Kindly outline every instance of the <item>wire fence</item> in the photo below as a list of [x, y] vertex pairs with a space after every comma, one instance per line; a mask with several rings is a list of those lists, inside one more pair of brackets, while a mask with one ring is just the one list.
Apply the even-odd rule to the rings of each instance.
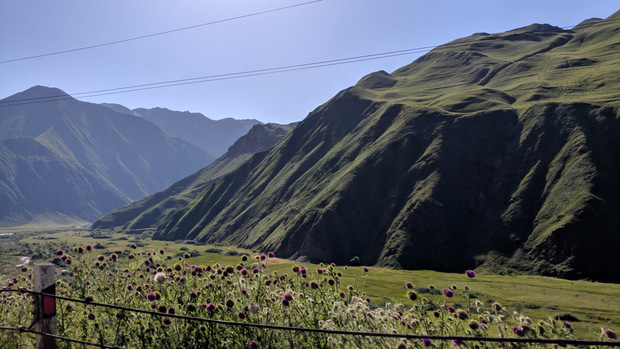
[[[166, 317], [221, 325], [246, 327], [275, 330], [326, 334], [331, 335], [337, 335], [394, 338], [400, 339], [419, 340], [427, 339], [431, 340], [463, 342], [467, 341], [524, 344], [558, 345], [562, 347], [569, 345], [581, 347], [586, 346], [620, 347], [620, 342], [615, 341], [560, 339], [505, 337], [456, 336], [425, 335], [398, 333], [383, 333], [339, 330], [316, 328], [307, 328], [244, 322], [239, 322], [164, 313], [110, 304], [101, 303], [29, 290], [24, 288], [16, 290], [0, 290], [0, 293], [9, 292], [25, 293], [62, 300], [125, 311], [146, 314], [161, 317]], [[10, 327], [0, 326], [0, 330], [11, 330], [21, 332], [31, 333], [71, 342], [104, 348], [121, 348], [113, 346], [79, 340], [33, 330], [26, 327]]]

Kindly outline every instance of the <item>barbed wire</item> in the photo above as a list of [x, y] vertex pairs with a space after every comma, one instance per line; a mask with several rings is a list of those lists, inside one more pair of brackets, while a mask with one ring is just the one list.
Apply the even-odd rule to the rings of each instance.
[[[616, 342], [596, 340], [556, 339], [541, 338], [497, 337], [457, 336], [431, 335], [392, 333], [385, 333], [341, 330], [295, 327], [255, 323], [230, 321], [164, 313], [147, 310], [83, 300], [28, 290], [29, 289], [21, 288], [17, 290], [7, 290], [10, 292], [17, 292], [43, 296], [90, 305], [157, 316], [224, 325], [290, 331], [318, 333], [337, 335], [343, 335], [411, 339], [418, 339], [468, 341], [478, 341], [508, 343], [532, 343], [549, 345], [556, 344], [562, 346], [570, 345], [579, 346], [603, 346], [620, 347], [620, 342]], [[6, 291], [0, 289], [0, 293]]]

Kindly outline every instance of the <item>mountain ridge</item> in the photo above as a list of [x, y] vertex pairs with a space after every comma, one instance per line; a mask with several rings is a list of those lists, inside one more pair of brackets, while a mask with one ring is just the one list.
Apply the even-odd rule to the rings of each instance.
[[[99, 105], [80, 101], [70, 97], [60, 89], [36, 86], [0, 101], [0, 139], [13, 145], [20, 144], [23, 148], [3, 148], [8, 152], [5, 175], [0, 178], [4, 190], [0, 191], [0, 222], [11, 225], [37, 215], [34, 209], [39, 202], [48, 202], [47, 207], [38, 207], [47, 216], [55, 213], [54, 204], [47, 199], [59, 195], [50, 193], [60, 187], [75, 198], [75, 203], [64, 207], [58, 213], [76, 220], [94, 220], [99, 216], [130, 202], [162, 189], [175, 180], [189, 174], [213, 160], [212, 156], [185, 141], [167, 136], [154, 124], [138, 117], [118, 113]], [[51, 178], [46, 191], [45, 185], [39, 187], [39, 195], [29, 195], [27, 201], [18, 203], [5, 198], [5, 194], [14, 198], [17, 192], [27, 191], [28, 183], [15, 184], [23, 176], [34, 178]], [[49, 162], [65, 169], [73, 169], [77, 175], [53, 176], [44, 164]], [[19, 152], [35, 146], [35, 141], [41, 153], [34, 157], [22, 156]], [[32, 141], [15, 143], [9, 139], [31, 138]], [[38, 168], [47, 171], [45, 176], [36, 173]], [[86, 190], [92, 196], [83, 195]], [[10, 173], [20, 173], [16, 177]]]
[[293, 131], [269, 149], [253, 155], [237, 169], [209, 184], [195, 199], [158, 224], [154, 237], [165, 240], [189, 239], [273, 251], [286, 258], [345, 264], [353, 262], [399, 268], [456, 271], [472, 268], [496, 272], [516, 271], [569, 278], [583, 278], [619, 282], [615, 267], [620, 261], [616, 251], [620, 248], [620, 183], [620, 93], [619, 11], [607, 19], [570, 30], [538, 24], [502, 33], [478, 34], [442, 45], [394, 72], [373, 72], [311, 112]]

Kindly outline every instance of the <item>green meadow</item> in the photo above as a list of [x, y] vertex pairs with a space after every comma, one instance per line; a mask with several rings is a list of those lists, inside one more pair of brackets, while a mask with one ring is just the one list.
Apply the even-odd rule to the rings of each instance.
[[[517, 312], [532, 319], [534, 323], [554, 317], [562, 321], [569, 320], [573, 328], [573, 339], [598, 339], [602, 329], [620, 329], [620, 285], [576, 280], [568, 280], [546, 277], [522, 275], [494, 275], [478, 272], [475, 278], [469, 278], [463, 273], [447, 273], [424, 270], [397, 270], [368, 266], [369, 271], [365, 272], [362, 266], [333, 266], [333, 271], [343, 273], [339, 283], [344, 287], [350, 285], [360, 292], [362, 297], [368, 297], [372, 306], [378, 308], [398, 304], [409, 304], [407, 283], [413, 286], [419, 298], [440, 305], [446, 301], [440, 291], [447, 288], [454, 288], [456, 296], [450, 301], [464, 308], [473, 307], [475, 300], [487, 305], [497, 301], [510, 313]], [[268, 251], [251, 251], [229, 246], [199, 245], [192, 241], [180, 241], [176, 242], [153, 240], [147, 235], [129, 235], [114, 233], [97, 233], [81, 230], [60, 230], [47, 232], [18, 232], [0, 237], [2, 272], [6, 275], [17, 275], [20, 269], [14, 267], [19, 261], [18, 256], [33, 256], [33, 263], [53, 260], [57, 249], [70, 251], [77, 246], [93, 245], [93, 251], [89, 258], [95, 259], [100, 254], [106, 255], [117, 249], [128, 254], [131, 244], [136, 244], [141, 251], [164, 251], [175, 258], [189, 253], [192, 257], [185, 259], [190, 265], [209, 266], [217, 264], [224, 266], [237, 266], [245, 254], [251, 261], [259, 253]], [[304, 267], [311, 272], [328, 266], [280, 259], [276, 257], [269, 260], [268, 272], [294, 276], [293, 267]]]

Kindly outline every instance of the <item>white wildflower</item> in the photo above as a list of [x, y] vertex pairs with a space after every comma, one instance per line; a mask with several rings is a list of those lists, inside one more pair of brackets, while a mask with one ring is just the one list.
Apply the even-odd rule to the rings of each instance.
[[167, 277], [166, 278], [166, 274], [162, 272], [159, 272], [154, 275], [154, 280], [155, 282], [160, 284], [165, 282]]

